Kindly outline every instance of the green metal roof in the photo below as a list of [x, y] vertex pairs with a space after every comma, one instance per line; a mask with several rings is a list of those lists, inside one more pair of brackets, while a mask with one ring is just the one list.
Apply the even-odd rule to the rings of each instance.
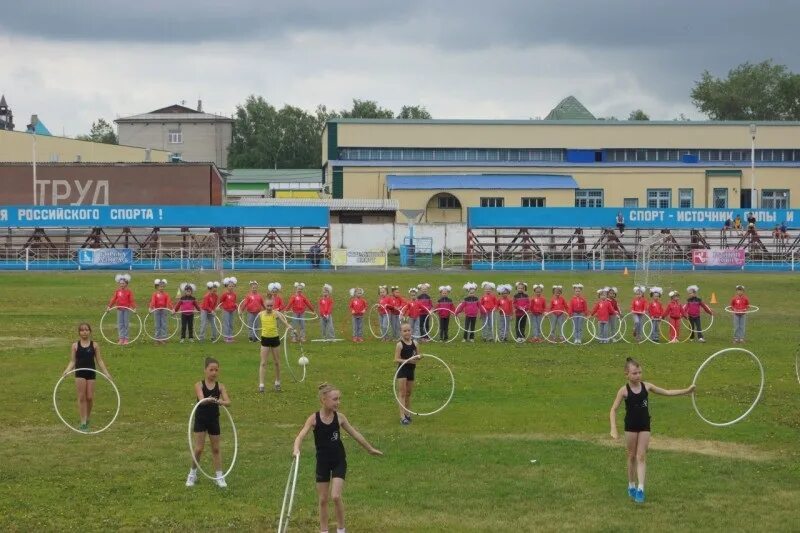
[[509, 119], [505, 120], [489, 119], [430, 119], [426, 120], [402, 119], [349, 119], [338, 118], [329, 120], [328, 124], [334, 123], [341, 124], [390, 124], [400, 126], [412, 124], [419, 125], [535, 125], [548, 126], [576, 125], [641, 127], [658, 126], [721, 126], [740, 127], [755, 124], [759, 126], [800, 126], [800, 121], [733, 121], [691, 120], [687, 121], [671, 120], [630, 121], [626, 120], [614, 120], [596, 119], [592, 120], [576, 119], [555, 120], [523, 119]]
[[554, 108], [550, 112], [544, 120], [596, 120], [593, 114], [573, 96], [569, 96], [565, 98]]
[[322, 175], [320, 169], [234, 169], [229, 170], [230, 174], [227, 179], [229, 183], [240, 183], [244, 182], [257, 183], [284, 182], [294, 182], [317, 183], [322, 182]]

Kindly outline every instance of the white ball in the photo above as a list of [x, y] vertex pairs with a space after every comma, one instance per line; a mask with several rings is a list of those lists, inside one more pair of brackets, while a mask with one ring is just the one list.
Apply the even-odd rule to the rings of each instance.
[[299, 365], [304, 366], [305, 366], [309, 363], [309, 359], [307, 357], [303, 356], [301, 357], [300, 357], [298, 361]]

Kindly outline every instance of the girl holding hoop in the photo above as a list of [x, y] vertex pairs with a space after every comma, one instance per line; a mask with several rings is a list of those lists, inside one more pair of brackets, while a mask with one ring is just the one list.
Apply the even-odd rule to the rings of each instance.
[[[607, 287], [597, 291], [598, 299], [594, 306], [590, 316], [596, 316], [598, 323], [598, 335], [597, 333], [598, 342], [602, 344], [610, 342], [612, 333], [609, 329], [611, 318], [615, 316], [614, 306], [607, 297], [608, 291]], [[578, 327], [576, 322], [575, 329]]]
[[280, 294], [282, 286], [279, 282], [273, 282], [268, 284], [268, 288], [269, 294], [273, 301], [274, 310], [282, 312], [284, 311], [284, 303]]
[[746, 314], [750, 305], [749, 300], [745, 294], [745, 287], [742, 285], [737, 285], [735, 295], [732, 299], [730, 305], [733, 312], [734, 334], [733, 343], [745, 343], [745, 338]]
[[155, 344], [165, 344], [169, 335], [167, 326], [168, 318], [168, 313], [173, 306], [172, 302], [166, 291], [167, 279], [156, 279], [154, 283], [156, 290], [151, 297], [149, 308], [149, 312], [153, 313], [155, 328]]
[[322, 293], [318, 303], [321, 331], [321, 335], [323, 339], [332, 339], [336, 337], [332, 314], [334, 306], [334, 302], [332, 296], [332, 286], [328, 284], [323, 284]]
[[687, 287], [688, 298], [685, 307], [685, 311], [691, 326], [691, 331], [690, 340], [693, 341], [696, 337], [699, 342], [705, 342], [703, 335], [701, 321], [701, 309], [710, 315], [713, 315], [713, 311], [698, 297], [699, 288], [696, 284]]
[[651, 287], [650, 291], [651, 301], [648, 307], [648, 312], [652, 325], [652, 330], [650, 334], [650, 340], [655, 343], [658, 343], [660, 339], [660, 324], [664, 314], [664, 309], [660, 299], [663, 292], [662, 287]]
[[392, 331], [393, 339], [398, 339], [400, 336], [400, 318], [401, 310], [405, 307], [406, 303], [400, 293], [400, 288], [397, 286], [392, 286], [390, 295], [391, 299], [391, 303], [388, 307]]
[[476, 329], [477, 317], [482, 311], [485, 312], [481, 306], [479, 298], [476, 295], [477, 284], [472, 282], [468, 282], [463, 286], [467, 293], [463, 300], [456, 308], [455, 313], [457, 315], [463, 312], [465, 316], [464, 332], [462, 342], [474, 342], [474, 338]]
[[117, 323], [119, 344], [124, 345], [128, 344], [130, 313], [136, 309], [133, 293], [128, 287], [131, 278], [130, 274], [117, 274], [115, 277], [118, 287], [107, 306], [107, 311], [111, 310], [113, 307], [117, 307]]
[[669, 343], [675, 343], [679, 342], [679, 334], [681, 323], [681, 319], [686, 316], [684, 309], [680, 302], [680, 296], [678, 292], [673, 290], [669, 292], [670, 301], [667, 305], [665, 313], [670, 327]]
[[[415, 378], [415, 371], [416, 363], [420, 358], [417, 345], [412, 336], [411, 328], [409, 324], [403, 324], [401, 327], [401, 337], [395, 348], [394, 361], [402, 368], [397, 376], [398, 386], [398, 394], [405, 409], [400, 408], [401, 424], [406, 425], [410, 424], [412, 420], [408, 411], [412, 405], [410, 400]], [[406, 364], [402, 364], [407, 360], [409, 360]]]
[[431, 287], [429, 283], [422, 283], [417, 286], [419, 291], [417, 299], [420, 309], [420, 315], [419, 320], [421, 341], [425, 342], [430, 340], [429, 335], [431, 324], [430, 312], [433, 307], [432, 301], [429, 292]]
[[634, 299], [632, 300], [630, 309], [633, 314], [632, 318], [634, 323], [633, 338], [636, 342], [642, 340], [643, 330], [643, 321], [642, 317], [645, 315], [647, 308], [647, 301], [644, 295], [647, 287], [641, 286], [635, 286], [633, 290], [635, 295]]
[[515, 312], [515, 323], [514, 336], [518, 343], [524, 341], [527, 335], [527, 310], [531, 304], [527, 293], [528, 287], [527, 283], [519, 281], [515, 285], [517, 292], [513, 297]]
[[497, 301], [497, 308], [500, 312], [498, 318], [499, 322], [498, 329], [498, 342], [507, 342], [509, 336], [513, 310], [513, 302], [510, 296], [512, 288], [510, 284], [502, 284], [497, 287], [497, 291], [500, 296]]
[[534, 296], [531, 300], [530, 305], [530, 309], [532, 320], [532, 327], [533, 331], [530, 341], [534, 343], [538, 343], [543, 341], [542, 325], [543, 315], [546, 311], [547, 307], [547, 302], [542, 293], [544, 288], [543, 284], [535, 284], [531, 287], [533, 288]]
[[287, 303], [287, 309], [291, 310], [293, 314], [292, 324], [293, 322], [292, 337], [294, 341], [305, 342], [305, 320], [303, 314], [307, 311], [314, 312], [314, 308], [304, 293], [305, 283], [299, 282], [294, 282], [295, 293], [289, 299]]
[[440, 341], [445, 342], [449, 341], [449, 331], [450, 315], [454, 313], [455, 307], [451, 298], [449, 297], [452, 287], [448, 285], [446, 286], [440, 286], [439, 289], [440, 296], [437, 302], [437, 311], [439, 318], [440, 327], [439, 329]]
[[614, 314], [609, 317], [609, 331], [611, 332], [612, 336], [611, 342], [618, 342], [619, 339], [617, 333], [621, 326], [617, 322], [622, 316], [617, 299], [618, 293], [617, 287], [611, 287], [608, 289], [607, 296], [608, 300], [611, 304], [614, 310]]
[[562, 294], [563, 290], [563, 285], [552, 285], [552, 296], [550, 304], [550, 312], [555, 318], [551, 321], [550, 340], [553, 342], [560, 342], [564, 340], [562, 336], [563, 325], [566, 320], [568, 308], [567, 303]]
[[247, 313], [247, 321], [248, 337], [251, 342], [257, 342], [258, 340], [256, 333], [255, 322], [258, 315], [264, 308], [264, 298], [259, 294], [258, 289], [259, 283], [255, 280], [251, 280], [249, 283], [250, 291], [243, 299], [244, 308]]
[[[79, 340], [71, 345], [70, 360], [63, 374], [66, 375], [75, 368], [82, 369], [95, 369], [98, 365], [101, 371], [110, 379], [110, 374], [101, 356], [99, 345], [91, 337], [91, 326], [85, 322], [78, 325]], [[89, 431], [89, 419], [93, 405], [93, 400], [95, 388], [96, 372], [89, 370], [75, 372], [75, 379], [80, 420], [79, 431]]]
[[187, 487], [193, 487], [197, 480], [197, 467], [204, 449], [206, 434], [208, 435], [212, 450], [212, 460], [216, 475], [215, 484], [222, 489], [228, 486], [223, 476], [220, 445], [219, 404], [227, 407], [231, 403], [225, 386], [217, 381], [219, 370], [219, 361], [208, 356], [205, 360], [205, 375], [204, 380], [195, 384], [194, 391], [198, 402], [203, 402], [196, 410], [193, 432], [195, 437], [194, 454], [193, 461], [186, 482]]
[[226, 343], [232, 343], [234, 334], [233, 330], [233, 326], [238, 307], [238, 299], [235, 290], [238, 281], [235, 277], [223, 278], [223, 283], [227, 289], [220, 297], [220, 306], [223, 311], [222, 318], [223, 334]]
[[280, 392], [281, 388], [280, 375], [280, 360], [278, 349], [280, 346], [280, 337], [277, 323], [278, 319], [284, 324], [286, 328], [294, 334], [294, 329], [288, 322], [284, 315], [280, 312], [274, 309], [274, 301], [269, 297], [264, 303], [265, 309], [260, 312], [258, 316], [261, 324], [261, 339], [259, 377], [259, 383], [258, 392], [263, 394], [265, 389], [264, 380], [264, 376], [267, 363], [267, 356], [271, 354], [275, 367], [275, 377], [274, 388], [276, 392]]
[[409, 300], [402, 314], [407, 318], [412, 330], [412, 335], [416, 338], [420, 338], [420, 323], [419, 319], [422, 308], [417, 298], [418, 290], [415, 286], [408, 289], [409, 295]]
[[202, 342], [205, 338], [206, 329], [210, 325], [211, 333], [211, 341], [215, 341], [220, 332], [217, 330], [217, 326], [215, 320], [216, 316], [215, 314], [217, 306], [219, 302], [219, 297], [217, 290], [221, 284], [217, 281], [209, 281], [207, 284], [207, 291], [202, 300], [200, 306], [201, 310], [198, 340]]
[[[582, 294], [583, 286], [580, 282], [572, 285], [575, 294], [569, 303], [569, 316], [573, 317], [573, 336], [575, 340], [575, 344], [581, 344], [586, 314], [588, 311], [588, 304]], [[602, 289], [598, 291], [598, 295], [605, 293], [606, 289]]]
[[191, 283], [182, 283], [181, 286], [182, 295], [174, 307], [174, 312], [180, 312], [181, 324], [181, 334], [180, 343], [184, 343], [188, 335], [190, 342], [194, 342], [194, 310], [200, 311], [200, 308], [194, 295], [195, 285]]
[[343, 413], [338, 411], [341, 397], [340, 391], [332, 385], [323, 382], [319, 387], [320, 410], [309, 416], [293, 443], [293, 457], [299, 457], [301, 445], [308, 432], [313, 430], [316, 452], [316, 483], [319, 505], [320, 529], [321, 533], [327, 533], [329, 526], [328, 502], [330, 497], [334, 502], [338, 533], [345, 533], [344, 503], [342, 497], [347, 467], [345, 450], [341, 440], [341, 429], [343, 429], [372, 455], [381, 456], [382, 452], [371, 445], [349, 422]]
[[393, 300], [389, 294], [386, 286], [381, 284], [378, 288], [378, 305], [377, 309], [379, 320], [380, 340], [385, 341], [389, 341], [389, 331], [390, 323], [389, 308], [392, 304]]
[[495, 310], [497, 306], [497, 298], [495, 294], [496, 285], [491, 282], [483, 281], [481, 286], [485, 294], [480, 298], [480, 305], [483, 310], [483, 316], [482, 337], [485, 342], [494, 342], [494, 337], [496, 314]]
[[643, 503], [645, 499], [644, 491], [646, 468], [646, 457], [651, 433], [648, 400], [648, 392], [666, 396], [674, 396], [691, 394], [695, 389], [695, 385], [682, 389], [663, 389], [651, 383], [642, 381], [642, 372], [640, 364], [628, 356], [625, 365], [626, 384], [618, 390], [610, 411], [611, 438], [615, 439], [619, 438], [616, 420], [616, 412], [624, 399], [626, 410], [624, 426], [627, 456], [628, 496], [637, 503]]
[[351, 299], [349, 304], [349, 308], [352, 316], [352, 341], [357, 343], [364, 342], [363, 335], [363, 325], [364, 315], [367, 309], [367, 301], [363, 298], [364, 290], [361, 288], [351, 288], [350, 293]]

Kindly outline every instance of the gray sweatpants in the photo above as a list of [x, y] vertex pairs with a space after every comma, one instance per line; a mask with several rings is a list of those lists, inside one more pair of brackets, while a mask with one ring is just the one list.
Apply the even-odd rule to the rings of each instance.
[[550, 337], [554, 340], [561, 338], [563, 338], [563, 326], [565, 322], [567, 317], [566, 313], [555, 313], [550, 315], [552, 317], [551, 320]]
[[336, 337], [335, 330], [333, 323], [332, 315], [326, 317], [321, 315], [320, 316], [321, 334], [323, 339], [332, 339]]
[[542, 338], [542, 324], [543, 316], [540, 314], [532, 314], [532, 326], [533, 332], [532, 334], [533, 338]]
[[223, 336], [227, 339], [233, 338], [233, 325], [236, 318], [236, 311], [224, 311], [223, 309], [222, 320]]
[[168, 309], [157, 309], [153, 311], [153, 315], [155, 327], [155, 334], [154, 336], [156, 340], [166, 340], [169, 335], [167, 323], [168, 319]]
[[743, 313], [733, 314], [734, 332], [734, 339], [740, 340], [744, 340], [745, 336], [746, 320], [747, 315]]
[[203, 310], [200, 315], [200, 326], [198, 334], [198, 340], [203, 341], [205, 338], [206, 329], [210, 326], [211, 332], [211, 341], [215, 340], [219, 334], [214, 313], [209, 311]]
[[574, 329], [573, 332], [573, 342], [578, 343], [582, 343], [582, 339], [585, 320], [585, 316], [581, 313], [574, 313], [573, 318]]
[[364, 318], [362, 314], [362, 316], [352, 316], [352, 325], [353, 337], [359, 338], [363, 338], [363, 322]]
[[118, 333], [119, 339], [128, 339], [130, 315], [130, 311], [127, 309], [117, 308], [117, 323]]
[[494, 340], [494, 334], [496, 316], [495, 311], [492, 310], [483, 315], [483, 321], [482, 336], [483, 340]]

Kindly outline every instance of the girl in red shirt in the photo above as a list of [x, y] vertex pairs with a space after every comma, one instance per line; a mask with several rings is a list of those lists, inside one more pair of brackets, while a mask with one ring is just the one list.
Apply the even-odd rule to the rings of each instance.
[[514, 309], [513, 301], [510, 296], [512, 289], [511, 285], [505, 284], [497, 286], [497, 291], [500, 296], [497, 301], [497, 310], [499, 311], [498, 320], [498, 340], [501, 342], [507, 342], [509, 335], [509, 329]]
[[660, 324], [661, 320], [664, 315], [664, 310], [661, 301], [660, 301], [663, 291], [662, 287], [651, 287], [650, 292], [651, 300], [648, 307], [648, 314], [651, 319], [652, 328], [650, 337], [653, 342], [659, 342], [660, 336]]
[[378, 308], [380, 338], [382, 341], [386, 341], [390, 340], [389, 336], [390, 318], [390, 309], [393, 304], [393, 299], [388, 292], [387, 286], [382, 285], [378, 287]]
[[713, 311], [706, 305], [698, 295], [699, 289], [698, 285], [690, 285], [687, 289], [688, 297], [684, 309], [690, 323], [691, 330], [690, 341], [694, 341], [695, 337], [700, 342], [705, 342], [703, 335], [701, 320], [701, 310], [713, 316]]
[[130, 315], [131, 311], [135, 312], [136, 307], [132, 291], [128, 287], [131, 278], [130, 274], [117, 274], [115, 277], [118, 287], [107, 306], [107, 310], [117, 306], [117, 323], [119, 344], [124, 345], [128, 344]]
[[746, 314], [750, 305], [749, 300], [745, 294], [745, 287], [742, 285], [737, 285], [735, 295], [731, 301], [731, 307], [733, 312], [734, 334], [733, 343], [745, 343], [745, 338]]
[[328, 284], [324, 284], [322, 290], [322, 295], [318, 302], [322, 339], [334, 339], [336, 336], [332, 315], [334, 303], [332, 297], [332, 286]]
[[306, 335], [304, 313], [308, 311], [314, 312], [314, 308], [304, 293], [305, 283], [295, 281], [294, 285], [295, 293], [288, 299], [287, 308], [293, 313], [292, 325], [294, 329], [292, 338], [301, 342], [305, 342]]
[[563, 296], [563, 285], [552, 285], [552, 296], [550, 304], [550, 312], [552, 316], [551, 321], [550, 337], [551, 341], [558, 342], [564, 341], [562, 336], [563, 325], [566, 320], [568, 313], [568, 308], [567, 303]]
[[363, 335], [363, 321], [364, 315], [367, 309], [367, 301], [363, 298], [364, 290], [361, 288], [351, 288], [349, 292], [351, 297], [349, 307], [352, 318], [352, 342], [364, 342]]
[[670, 301], [667, 305], [665, 312], [667, 318], [670, 325], [670, 343], [675, 343], [679, 342], [678, 336], [681, 326], [681, 318], [686, 316], [683, 307], [680, 302], [680, 296], [678, 292], [673, 290], [669, 293]]
[[284, 303], [280, 294], [282, 286], [279, 282], [273, 282], [268, 284], [268, 290], [270, 294], [273, 301], [273, 310], [276, 311], [283, 312], [285, 308]]
[[421, 310], [421, 307], [417, 299], [418, 289], [414, 287], [409, 289], [409, 300], [406, 304], [403, 313], [407, 318], [408, 322], [411, 327], [412, 337], [416, 339], [420, 337], [419, 322], [419, 318]]
[[259, 284], [256, 280], [249, 281], [250, 292], [245, 296], [240, 305], [247, 313], [247, 317], [248, 337], [251, 342], [260, 342], [260, 322], [258, 318], [259, 313], [265, 309], [263, 297], [259, 294], [258, 289]]
[[400, 315], [406, 304], [400, 293], [400, 288], [397, 286], [391, 286], [391, 305], [388, 307], [391, 327], [392, 329], [393, 339], [400, 339]]
[[610, 287], [607, 294], [608, 301], [610, 302], [614, 310], [614, 314], [609, 317], [609, 330], [611, 337], [611, 342], [618, 342], [617, 332], [619, 331], [620, 326], [618, 321], [621, 316], [619, 305], [617, 299], [618, 291], [616, 287]]
[[227, 290], [221, 295], [219, 305], [222, 309], [222, 319], [223, 335], [227, 344], [233, 342], [233, 325], [236, 318], [238, 303], [238, 298], [235, 289], [238, 282], [237, 278], [233, 277], [223, 278], [223, 283]]
[[631, 304], [631, 309], [634, 326], [633, 333], [634, 340], [638, 342], [642, 339], [643, 323], [644, 322], [643, 317], [646, 313], [648, 304], [647, 299], [643, 296], [647, 288], [643, 286], [634, 286], [634, 292], [635, 296]]
[[[585, 321], [588, 310], [588, 305], [585, 299], [582, 295], [583, 285], [578, 283], [572, 285], [574, 291], [574, 295], [570, 301], [569, 306], [569, 314], [573, 319], [573, 338], [575, 344], [581, 344]], [[605, 291], [605, 289], [600, 290]]]
[[611, 335], [609, 328], [610, 319], [615, 313], [613, 305], [607, 298], [608, 288], [604, 288], [597, 291], [598, 299], [593, 308], [590, 316], [596, 316], [598, 321], [598, 329], [597, 338], [599, 343], [609, 343]]
[[480, 304], [483, 310], [483, 318], [482, 337], [485, 342], [493, 342], [495, 329], [497, 298], [495, 294], [496, 284], [484, 281], [481, 285], [484, 293], [480, 300]]
[[429, 293], [431, 287], [429, 283], [422, 283], [417, 286], [419, 291], [417, 297], [417, 301], [420, 308], [420, 316], [419, 320], [420, 338], [421, 342], [427, 342], [429, 340], [429, 334], [431, 330], [431, 310], [434, 306]]
[[167, 283], [167, 279], [155, 279], [154, 284], [156, 291], [152, 294], [149, 306], [149, 312], [153, 315], [155, 326], [155, 333], [154, 335], [156, 344], [165, 344], [169, 335], [167, 326], [169, 314], [172, 312], [173, 305], [169, 296], [165, 290]]
[[531, 342], [537, 343], [543, 341], [542, 325], [543, 315], [546, 311], [547, 307], [547, 301], [542, 295], [544, 286], [541, 284], [534, 284], [532, 287], [534, 295], [530, 302], [530, 310], [532, 318], [532, 335]]
[[215, 312], [219, 301], [219, 296], [216, 291], [220, 286], [219, 281], [209, 281], [207, 284], [207, 292], [202, 299], [200, 307], [201, 311], [200, 316], [200, 323], [198, 336], [198, 340], [202, 342], [205, 338], [205, 333], [209, 325], [211, 330], [211, 340], [214, 342], [219, 334], [215, 320], [216, 316]]

